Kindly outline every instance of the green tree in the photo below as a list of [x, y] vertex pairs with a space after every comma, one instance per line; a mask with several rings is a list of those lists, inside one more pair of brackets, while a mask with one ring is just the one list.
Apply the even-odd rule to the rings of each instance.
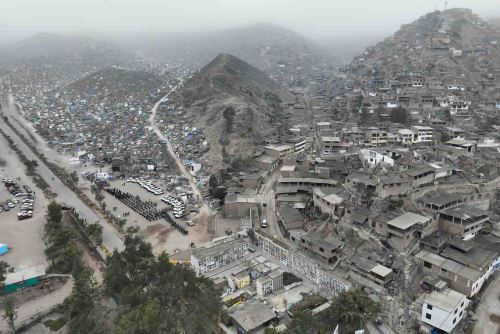
[[62, 218], [62, 210], [61, 206], [54, 201], [48, 205], [47, 210], [48, 208], [47, 221], [46, 230], [51, 230], [61, 226]]
[[148, 299], [146, 303], [140, 305], [134, 308], [129, 312], [119, 316], [114, 326], [114, 334], [153, 334], [162, 332], [160, 328], [162, 323], [161, 314], [161, 308], [159, 302], [154, 299]]
[[[112, 256], [108, 258], [105, 276], [105, 284], [106, 292], [116, 297], [120, 311], [115, 324], [115, 333], [205, 333], [210, 331], [216, 324], [222, 308], [219, 293], [215, 288], [212, 280], [202, 276], [198, 277], [190, 267], [183, 265], [172, 265], [165, 253], [156, 258], [152, 253], [151, 246], [138, 237], [128, 234], [125, 239], [125, 249], [121, 252], [115, 251]], [[147, 318], [147, 322], [140, 319]]]
[[266, 329], [265, 327], [264, 334], [277, 334], [279, 333], [275, 328], [271, 327], [267, 327]]
[[17, 312], [15, 308], [15, 298], [13, 297], [9, 297], [4, 300], [3, 305], [4, 312], [3, 317], [6, 321], [12, 332], [14, 333], [16, 332], [15, 321], [16, 317], [17, 319]]
[[213, 191], [212, 196], [218, 199], [222, 202], [223, 202], [227, 193], [227, 189], [224, 187], [218, 187]]
[[211, 190], [212, 191], [214, 191], [218, 185], [218, 181], [216, 176], [213, 174], [211, 174], [209, 178], [209, 182], [208, 183]]
[[97, 245], [101, 245], [102, 243], [102, 238], [103, 226], [98, 222], [92, 224], [88, 224], [85, 229], [87, 234], [90, 239], [94, 241]]
[[450, 140], [451, 140], [451, 138], [449, 134], [444, 132], [442, 133], [441, 134], [441, 142], [445, 143], [446, 142]]
[[79, 180], [78, 173], [75, 171], [73, 171], [70, 175], [70, 181], [72, 186], [75, 187], [77, 186]]
[[328, 310], [330, 317], [331, 323], [337, 323], [346, 327], [351, 327], [359, 329], [365, 322], [375, 319], [381, 311], [379, 303], [375, 302], [364, 292], [360, 290], [352, 290], [343, 292], [332, 300], [332, 304]]
[[409, 116], [407, 110], [401, 107], [396, 107], [398, 108], [393, 109], [390, 114], [390, 120], [395, 123], [408, 124], [409, 122]]
[[71, 294], [65, 302], [68, 312], [70, 320], [69, 324], [70, 332], [79, 334], [88, 333], [103, 334], [111, 332], [106, 327], [103, 315], [98, 304], [99, 296], [100, 298], [98, 287], [91, 270], [79, 263], [75, 267], [73, 275], [74, 277], [74, 286]]
[[382, 119], [382, 113], [383, 115], [386, 111], [386, 109], [382, 106], [378, 106], [375, 110], [374, 112], [376, 116], [379, 121]]
[[360, 115], [360, 119], [359, 121], [361, 125], [366, 125], [370, 117], [370, 116], [367, 109], [365, 108], [363, 108], [361, 113]]
[[9, 266], [6, 262], [2, 261], [0, 261], [0, 290], [3, 288], [5, 279], [5, 275]]
[[319, 329], [318, 321], [314, 317], [310, 310], [303, 311], [297, 312], [294, 316], [292, 321], [288, 327], [287, 334], [314, 334], [318, 333]]

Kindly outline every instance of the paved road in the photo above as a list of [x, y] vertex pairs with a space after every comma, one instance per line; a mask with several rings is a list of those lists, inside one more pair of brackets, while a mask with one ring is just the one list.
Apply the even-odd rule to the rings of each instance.
[[[69, 206], [73, 207], [80, 216], [81, 217], [92, 223], [98, 221], [103, 227], [103, 244], [111, 251], [115, 249], [123, 250], [124, 246], [119, 233], [108, 223], [103, 220], [91, 209], [82, 202], [79, 197], [58, 178], [33, 152], [13, 130], [1, 118], [0, 121], [0, 128], [11, 138], [21, 151], [25, 154], [28, 159], [38, 161], [37, 173], [50, 184], [51, 191], [58, 195], [57, 200], [65, 203]], [[10, 106], [6, 106], [2, 102], [2, 108], [7, 108]], [[15, 122], [11, 122], [12, 126], [16, 126]]]
[[493, 321], [492, 316], [500, 319], [500, 273], [498, 272], [492, 277], [493, 281], [488, 286], [486, 290], [484, 291], [480, 302], [476, 310], [476, 316], [477, 320], [472, 334], [495, 334], [500, 333], [500, 325], [499, 321]]
[[287, 241], [283, 236], [279, 227], [276, 215], [276, 201], [275, 197], [274, 184], [280, 176], [279, 169], [277, 169], [267, 181], [262, 185], [260, 193], [260, 203], [266, 202], [266, 206], [263, 211], [267, 221], [267, 225], [266, 232], [271, 235], [275, 238], [281, 241]]
[[190, 172], [186, 168], [184, 164], [181, 160], [177, 155], [172, 145], [166, 136], [162, 132], [159, 128], [155, 120], [157, 113], [158, 108], [161, 103], [168, 101], [168, 97], [180, 87], [184, 84], [182, 78], [179, 83], [175, 86], [163, 97], [153, 106], [149, 120], [149, 122], [158, 137], [166, 142], [167, 148], [169, 153], [174, 159], [180, 171], [183, 175], [189, 182], [191, 188], [193, 192], [197, 197], [198, 201], [200, 204], [200, 217], [206, 217], [213, 214], [212, 209], [204, 202], [202, 197], [201, 192], [194, 180]]

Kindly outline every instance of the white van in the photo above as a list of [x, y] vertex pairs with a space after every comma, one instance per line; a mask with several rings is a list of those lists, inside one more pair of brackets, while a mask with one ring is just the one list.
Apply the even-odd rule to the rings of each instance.
[[265, 219], [263, 219], [261, 223], [261, 227], [264, 228], [268, 227], [267, 226], [267, 220]]

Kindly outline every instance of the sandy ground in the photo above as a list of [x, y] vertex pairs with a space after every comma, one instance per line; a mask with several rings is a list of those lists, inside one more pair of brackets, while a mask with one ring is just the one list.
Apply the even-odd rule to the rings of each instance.
[[[58, 289], [47, 294], [37, 298], [33, 298], [25, 302], [20, 305], [16, 305], [17, 313], [17, 318], [15, 322], [16, 325], [20, 324], [44, 311], [54, 306], [63, 302], [71, 293], [73, 285], [73, 280], [67, 280], [65, 284]], [[7, 333], [8, 327], [6, 322], [2, 317], [0, 320], [0, 333]]]
[[[195, 219], [196, 214], [187, 215], [184, 219], [176, 219], [177, 222], [185, 227], [190, 232], [186, 237], [165, 221], [161, 219], [156, 221], [150, 222], [121, 202], [113, 196], [104, 191], [102, 191], [106, 205], [106, 209], [110, 211], [114, 215], [118, 217], [123, 217], [127, 220], [126, 227], [137, 226], [140, 228], [140, 235], [146, 241], [152, 244], [154, 253], [159, 254], [164, 251], [170, 254], [174, 254], [180, 251], [189, 249], [191, 243], [198, 245], [206, 243], [211, 239], [212, 233], [210, 233], [208, 224], [197, 224], [194, 226], [188, 226], [186, 222]], [[163, 203], [160, 199], [168, 193], [161, 195], [155, 195], [145, 190], [140, 185], [133, 183], [129, 183], [121, 180], [110, 182], [110, 186], [138, 196], [143, 200], [150, 200], [158, 203], [158, 209], [166, 208], [167, 204]], [[94, 200], [96, 196], [90, 191], [91, 183], [88, 181], [82, 181], [78, 187], [91, 199]], [[165, 190], [165, 185], [158, 181], [153, 181], [154, 184]], [[124, 213], [130, 213], [125, 218]], [[193, 206], [187, 205], [188, 210]]]
[[[36, 194], [33, 218], [20, 221], [16, 218], [20, 203], [16, 207], [7, 212], [4, 211], [0, 212], [0, 242], [8, 245], [10, 252], [0, 257], [0, 261], [5, 261], [12, 267], [26, 267], [40, 265], [48, 265], [44, 254], [45, 246], [42, 238], [44, 229], [46, 209], [48, 201], [42, 194], [42, 191], [33, 184], [30, 177], [26, 176], [24, 166], [19, 160], [15, 152], [10, 150], [7, 143], [4, 138], [0, 135], [0, 152], [5, 152], [1, 158], [7, 162], [5, 167], [0, 167], [0, 176], [13, 179], [21, 177], [20, 185], [29, 185]], [[7, 191], [2, 182], [0, 185], [0, 201], [3, 202], [8, 199], [16, 198]], [[23, 199], [23, 197], [17, 199]]]

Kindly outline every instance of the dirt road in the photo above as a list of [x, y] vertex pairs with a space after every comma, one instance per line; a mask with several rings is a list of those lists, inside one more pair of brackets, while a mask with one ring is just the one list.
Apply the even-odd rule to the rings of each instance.
[[[25, 302], [20, 305], [16, 305], [17, 317], [14, 324], [18, 325], [46, 310], [51, 308], [56, 305], [61, 304], [71, 293], [73, 286], [73, 280], [69, 279], [65, 284], [56, 290], [36, 298], [33, 298]], [[0, 316], [0, 333], [8, 333], [8, 326], [4, 318]]]
[[492, 277], [493, 281], [488, 286], [486, 290], [484, 291], [480, 302], [476, 310], [476, 314], [477, 320], [472, 334], [495, 334], [500, 333], [500, 273], [498, 272]]
[[193, 192], [197, 198], [200, 205], [200, 209], [198, 217], [198, 221], [201, 222], [206, 223], [206, 217], [210, 217], [213, 216], [213, 212], [211, 208], [204, 202], [201, 193], [190, 172], [186, 168], [184, 164], [181, 160], [177, 155], [172, 145], [166, 136], [162, 133], [157, 124], [155, 120], [157, 113], [158, 108], [161, 103], [168, 101], [169, 96], [184, 84], [182, 78], [179, 83], [175, 86], [163, 97], [153, 106], [149, 120], [150, 125], [153, 129], [158, 137], [166, 142], [167, 148], [169, 153], [174, 159], [178, 167], [182, 174], [189, 182], [191, 188]]

